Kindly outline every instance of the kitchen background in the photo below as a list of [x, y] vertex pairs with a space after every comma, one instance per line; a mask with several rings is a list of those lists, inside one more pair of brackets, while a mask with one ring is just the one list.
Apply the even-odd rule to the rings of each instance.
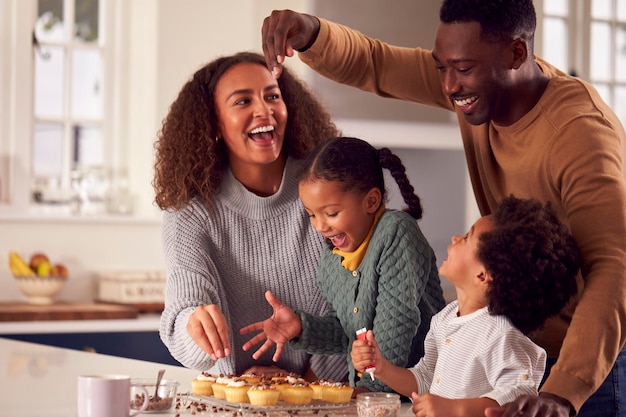
[[[119, 121], [105, 139], [113, 143], [113, 168], [124, 173], [125, 200], [133, 210], [128, 213], [61, 214], [55, 205], [32, 204], [32, 180], [29, 176], [30, 161], [21, 159], [30, 150], [32, 134], [32, 70], [32, 16], [36, 15], [37, 0], [0, 0], [0, 122], [0, 258], [13, 249], [26, 257], [35, 252], [45, 252], [52, 260], [66, 264], [70, 272], [70, 280], [57, 299], [64, 301], [85, 301], [95, 299], [97, 274], [113, 271], [149, 272], [164, 270], [160, 230], [161, 214], [153, 205], [152, 174], [153, 144], [162, 119], [182, 86], [198, 67], [218, 56], [244, 50], [260, 50], [260, 31], [262, 20], [274, 9], [289, 8], [314, 14], [354, 27], [369, 35], [398, 45], [431, 47], [438, 22], [439, 0], [360, 1], [344, 0], [338, 2], [306, 0], [100, 0], [108, 12], [114, 12], [118, 24], [107, 35], [123, 53], [114, 66], [122, 82], [115, 85], [115, 101], [108, 104]], [[463, 232], [478, 216], [468, 180], [458, 130], [450, 114], [421, 106], [378, 97], [322, 79], [293, 58], [287, 62], [319, 95], [331, 111], [346, 135], [360, 136], [379, 146], [388, 146], [401, 156], [426, 210], [420, 225], [435, 248], [439, 260], [443, 259], [451, 235]], [[536, 0], [536, 5], [541, 19], [541, 10], [551, 9], [558, 27], [563, 26], [559, 8], [580, 11], [575, 5], [609, 5], [623, 23], [626, 19], [626, 8], [621, 1], [546, 2]], [[585, 59], [576, 58], [565, 42], [571, 37], [550, 35], [549, 42], [535, 43], [538, 54], [544, 48], [553, 61], [563, 54], [563, 68], [572, 62], [581, 63], [582, 72], [589, 70]], [[594, 48], [595, 54], [605, 54], [617, 63], [616, 109], [621, 116], [626, 114], [624, 80], [626, 55], [603, 52], [607, 48]], [[0, 301], [23, 300], [5, 261], [0, 263]], [[390, 186], [391, 207], [400, 207], [396, 190]], [[603, 71], [613, 66], [604, 64], [601, 55], [593, 59]], [[454, 298], [450, 285], [443, 281], [447, 299]], [[624, 37], [620, 36], [615, 50], [626, 50]]]

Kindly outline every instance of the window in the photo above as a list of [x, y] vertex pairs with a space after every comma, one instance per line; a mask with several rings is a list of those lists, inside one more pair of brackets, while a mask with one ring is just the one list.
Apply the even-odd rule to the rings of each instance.
[[130, 15], [140, 17], [130, 2], [123, 0], [8, 0], [0, 2], [0, 53], [3, 58], [0, 70], [0, 135], [0, 215], [36, 215], [49, 214], [67, 216], [78, 214], [128, 213], [133, 206], [128, 177], [128, 149], [133, 146], [126, 141], [128, 123], [127, 110], [130, 105], [124, 86], [128, 86], [128, 62]]
[[604, 99], [614, 110], [622, 122], [626, 125], [626, 0], [544, 0], [536, 3], [540, 25], [537, 31], [542, 33], [539, 54], [557, 66], [590, 82], [595, 86]]
[[[102, 209], [106, 198], [106, 181], [103, 139], [104, 135], [104, 99], [106, 80], [104, 72], [104, 61], [107, 46], [100, 27], [100, 21], [107, 18], [102, 7], [106, 0], [38, 0], [33, 35], [33, 92], [32, 195], [34, 203], [53, 204], [80, 204], [81, 211]], [[80, 207], [71, 207], [76, 211]]]

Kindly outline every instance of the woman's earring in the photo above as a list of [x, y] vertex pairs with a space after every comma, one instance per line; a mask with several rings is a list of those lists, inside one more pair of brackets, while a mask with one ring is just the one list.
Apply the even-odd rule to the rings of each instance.
[[216, 136], [215, 138], [215, 142], [218, 143], [220, 138], [218, 137], [220, 136]]

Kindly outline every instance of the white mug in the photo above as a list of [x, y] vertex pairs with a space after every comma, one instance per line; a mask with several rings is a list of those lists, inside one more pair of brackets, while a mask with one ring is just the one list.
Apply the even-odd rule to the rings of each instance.
[[[144, 386], [131, 384], [130, 376], [124, 375], [80, 375], [78, 378], [77, 401], [78, 410], [77, 417], [126, 417], [135, 416], [147, 408], [149, 401], [149, 394]], [[135, 386], [144, 391], [145, 397], [144, 403], [140, 410], [130, 410], [130, 391], [131, 385]]]

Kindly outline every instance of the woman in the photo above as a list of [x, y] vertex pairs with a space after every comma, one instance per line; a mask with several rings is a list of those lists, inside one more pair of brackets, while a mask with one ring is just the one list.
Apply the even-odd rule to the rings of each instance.
[[269, 353], [256, 360], [240, 348], [245, 341], [237, 330], [272, 311], [264, 299], [264, 291], [271, 290], [293, 308], [321, 315], [328, 307], [314, 280], [323, 243], [320, 236], [312, 229], [298, 196], [297, 182], [294, 175], [299, 162], [316, 144], [339, 133], [322, 106], [305, 86], [289, 74], [276, 81], [267, 69], [262, 55], [247, 52], [220, 58], [199, 69], [182, 89], [165, 119], [157, 142], [154, 185], [157, 205], [164, 210], [163, 238], [167, 273], [167, 292], [160, 330], [161, 338], [175, 359], [185, 366], [217, 374], [282, 371], [298, 373], [310, 379], [325, 378], [345, 380], [347, 371], [340, 357], [317, 356], [290, 350], [275, 364]]

